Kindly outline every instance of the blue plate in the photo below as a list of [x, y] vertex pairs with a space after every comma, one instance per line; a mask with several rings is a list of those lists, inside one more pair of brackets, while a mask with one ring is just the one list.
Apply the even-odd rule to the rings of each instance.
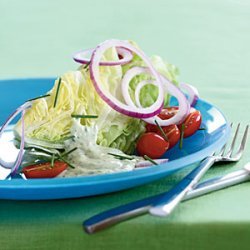
[[[228, 139], [230, 132], [230, 127], [224, 115], [215, 107], [211, 104], [200, 99], [195, 107], [201, 111], [203, 119], [202, 126], [206, 130], [201, 130], [191, 137], [185, 139], [182, 151], [177, 146], [167, 152], [164, 157], [169, 158], [169, 162], [161, 165], [149, 168], [139, 169], [133, 171], [110, 174], [81, 177], [24, 180], [20, 179], [6, 180], [0, 181], [0, 199], [28, 200], [62, 199], [97, 195], [127, 189], [157, 180], [173, 173], [193, 163], [198, 162], [222, 147]], [[43, 94], [53, 86], [54, 78], [37, 78], [35, 79], [26, 79], [4, 80], [0, 80], [0, 94], [1, 92], [0, 105], [1, 109], [0, 116], [0, 125], [4, 122], [10, 113], [18, 106], [26, 100]], [[11, 137], [11, 132], [6, 132], [6, 136], [1, 139], [1, 150], [7, 150], [7, 146], [8, 142], [6, 138], [10, 135]]]

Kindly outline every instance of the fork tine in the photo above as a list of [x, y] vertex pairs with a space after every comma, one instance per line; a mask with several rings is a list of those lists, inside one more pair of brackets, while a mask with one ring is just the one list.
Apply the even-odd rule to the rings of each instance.
[[246, 143], [248, 135], [249, 125], [247, 125], [245, 129], [244, 134], [242, 138], [242, 140], [238, 151], [234, 157], [236, 158], [240, 158], [241, 157], [243, 152], [245, 148]]
[[234, 149], [235, 145], [239, 130], [240, 126], [240, 123], [238, 123], [235, 134], [234, 135], [231, 145], [227, 153], [226, 152], [226, 157], [231, 157], [232, 154]]
[[227, 142], [221, 149], [217, 155], [220, 156], [222, 156], [224, 154], [227, 144]]
[[[228, 144], [228, 141], [221, 149], [216, 155], [216, 151], [214, 154], [215, 155], [221, 156], [224, 155], [226, 148]], [[231, 129], [233, 127], [233, 123], [231, 123], [230, 125]], [[240, 124], [238, 124], [237, 129], [239, 125]]]
[[249, 125], [247, 125], [244, 133], [240, 147], [240, 148], [244, 150], [247, 140], [248, 135]]

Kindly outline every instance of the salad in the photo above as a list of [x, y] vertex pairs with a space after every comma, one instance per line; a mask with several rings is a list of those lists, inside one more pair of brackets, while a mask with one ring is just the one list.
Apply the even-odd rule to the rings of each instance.
[[[182, 147], [183, 139], [195, 133], [200, 128], [202, 116], [194, 107], [198, 99], [198, 91], [193, 86], [183, 83], [179, 83], [177, 79], [178, 71], [175, 66], [164, 61], [158, 56], [148, 57], [134, 42], [111, 39], [104, 42], [92, 49], [83, 50], [75, 53], [72, 58], [81, 66], [76, 70], [65, 73], [56, 79], [53, 88], [42, 96], [28, 100], [15, 111], [0, 128], [0, 136], [15, 117], [21, 113], [21, 118], [15, 125], [13, 130], [16, 144], [20, 149], [15, 164], [11, 167], [13, 176], [20, 171], [28, 178], [47, 178], [99, 174], [127, 171], [143, 167], [151, 167], [168, 161], [164, 156], [167, 150], [177, 146]], [[170, 96], [176, 97], [178, 106], [170, 106]], [[7, 167], [4, 161], [0, 159], [0, 165]]]

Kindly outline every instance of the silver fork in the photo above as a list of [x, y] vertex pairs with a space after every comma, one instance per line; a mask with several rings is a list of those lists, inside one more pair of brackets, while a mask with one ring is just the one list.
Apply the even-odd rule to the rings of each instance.
[[[91, 234], [104, 229], [108, 227], [116, 224], [120, 222], [149, 212], [149, 211], [156, 202], [160, 200], [170, 192], [166, 192], [160, 194], [129, 203], [109, 210], [105, 211], [90, 218], [83, 222], [83, 227], [87, 233]], [[244, 150], [247, 139], [248, 131], [249, 126], [246, 127], [238, 150], [233, 157], [233, 152], [235, 147], [236, 141], [239, 131], [240, 124], [238, 124], [237, 128], [235, 133], [229, 150], [225, 154], [226, 145], [222, 148], [219, 154], [208, 157], [209, 160], [205, 159], [202, 163], [203, 164], [207, 163], [211, 164], [207, 166], [206, 170], [210, 167], [216, 162], [222, 161], [226, 163], [238, 161], [241, 157]], [[214, 179], [211, 186], [208, 182], [207, 188], [204, 187], [204, 190], [197, 190], [196, 195], [192, 195], [194, 197], [219, 189], [218, 185], [214, 186], [216, 184]], [[187, 193], [183, 195], [183, 200], [186, 199], [187, 195], [192, 193], [193, 189]], [[222, 188], [229, 185], [230, 183], [226, 185], [222, 185], [221, 189]], [[203, 171], [202, 175], [207, 171]], [[192, 187], [195, 188], [195, 185]]]
[[246, 126], [243, 137], [240, 144], [239, 148], [236, 153], [234, 153], [235, 149], [236, 141], [239, 133], [240, 123], [238, 125], [229, 149], [225, 153], [227, 145], [225, 144], [223, 148], [221, 149], [220, 153], [210, 156], [203, 160], [199, 166], [192, 171], [182, 180], [168, 192], [163, 196], [155, 202], [149, 210], [150, 214], [158, 216], [168, 216], [182, 200], [190, 190], [194, 189], [203, 175], [207, 172], [210, 167], [216, 163], [220, 162], [226, 164], [239, 161], [243, 153], [245, 146], [247, 138], [248, 130], [249, 126]]

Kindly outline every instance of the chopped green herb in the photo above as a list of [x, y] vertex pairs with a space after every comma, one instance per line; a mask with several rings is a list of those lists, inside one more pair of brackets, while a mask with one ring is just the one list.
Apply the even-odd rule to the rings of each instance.
[[90, 60], [83, 68], [87, 70], [85, 71], [88, 71], [89, 66], [91, 62]]
[[110, 155], [114, 156], [114, 157], [119, 159], [122, 160], [129, 159], [127, 160], [132, 160], [135, 158], [133, 157], [128, 156], [124, 155], [120, 155], [111, 153], [107, 153]]
[[71, 140], [69, 139], [74, 139], [75, 137], [73, 134], [72, 136], [68, 136], [63, 138], [62, 141]]
[[61, 78], [59, 78], [59, 81], [57, 87], [56, 94], [53, 107], [55, 108], [56, 106], [58, 97], [59, 91], [61, 84]]
[[30, 99], [25, 102], [28, 102], [32, 101], [43, 98], [50, 96], [50, 94], [46, 94], [46, 95], [41, 96]]
[[158, 165], [158, 163], [156, 162], [148, 156], [146, 155], [144, 155], [143, 158], [148, 161], [155, 165]]
[[200, 128], [197, 130], [206, 130], [206, 128]]
[[166, 140], [164, 141], [169, 141], [168, 137], [167, 136], [162, 128], [157, 121], [156, 119], [155, 122], [161, 133], [163, 138]]
[[74, 169], [76, 167], [74, 166], [65, 159], [65, 158], [61, 156], [57, 157], [64, 162], [70, 167]]
[[181, 150], [183, 146], [183, 142], [184, 134], [185, 124], [182, 124], [181, 127], [181, 133], [180, 138], [179, 147]]
[[62, 153], [59, 157], [64, 157], [75, 151], [77, 148], [78, 147], [76, 147], [72, 149], [67, 152]]
[[53, 154], [51, 160], [51, 166], [54, 167], [55, 155], [56, 154]]
[[84, 115], [72, 114], [71, 117], [76, 118], [98, 118], [98, 116], [96, 115]]

